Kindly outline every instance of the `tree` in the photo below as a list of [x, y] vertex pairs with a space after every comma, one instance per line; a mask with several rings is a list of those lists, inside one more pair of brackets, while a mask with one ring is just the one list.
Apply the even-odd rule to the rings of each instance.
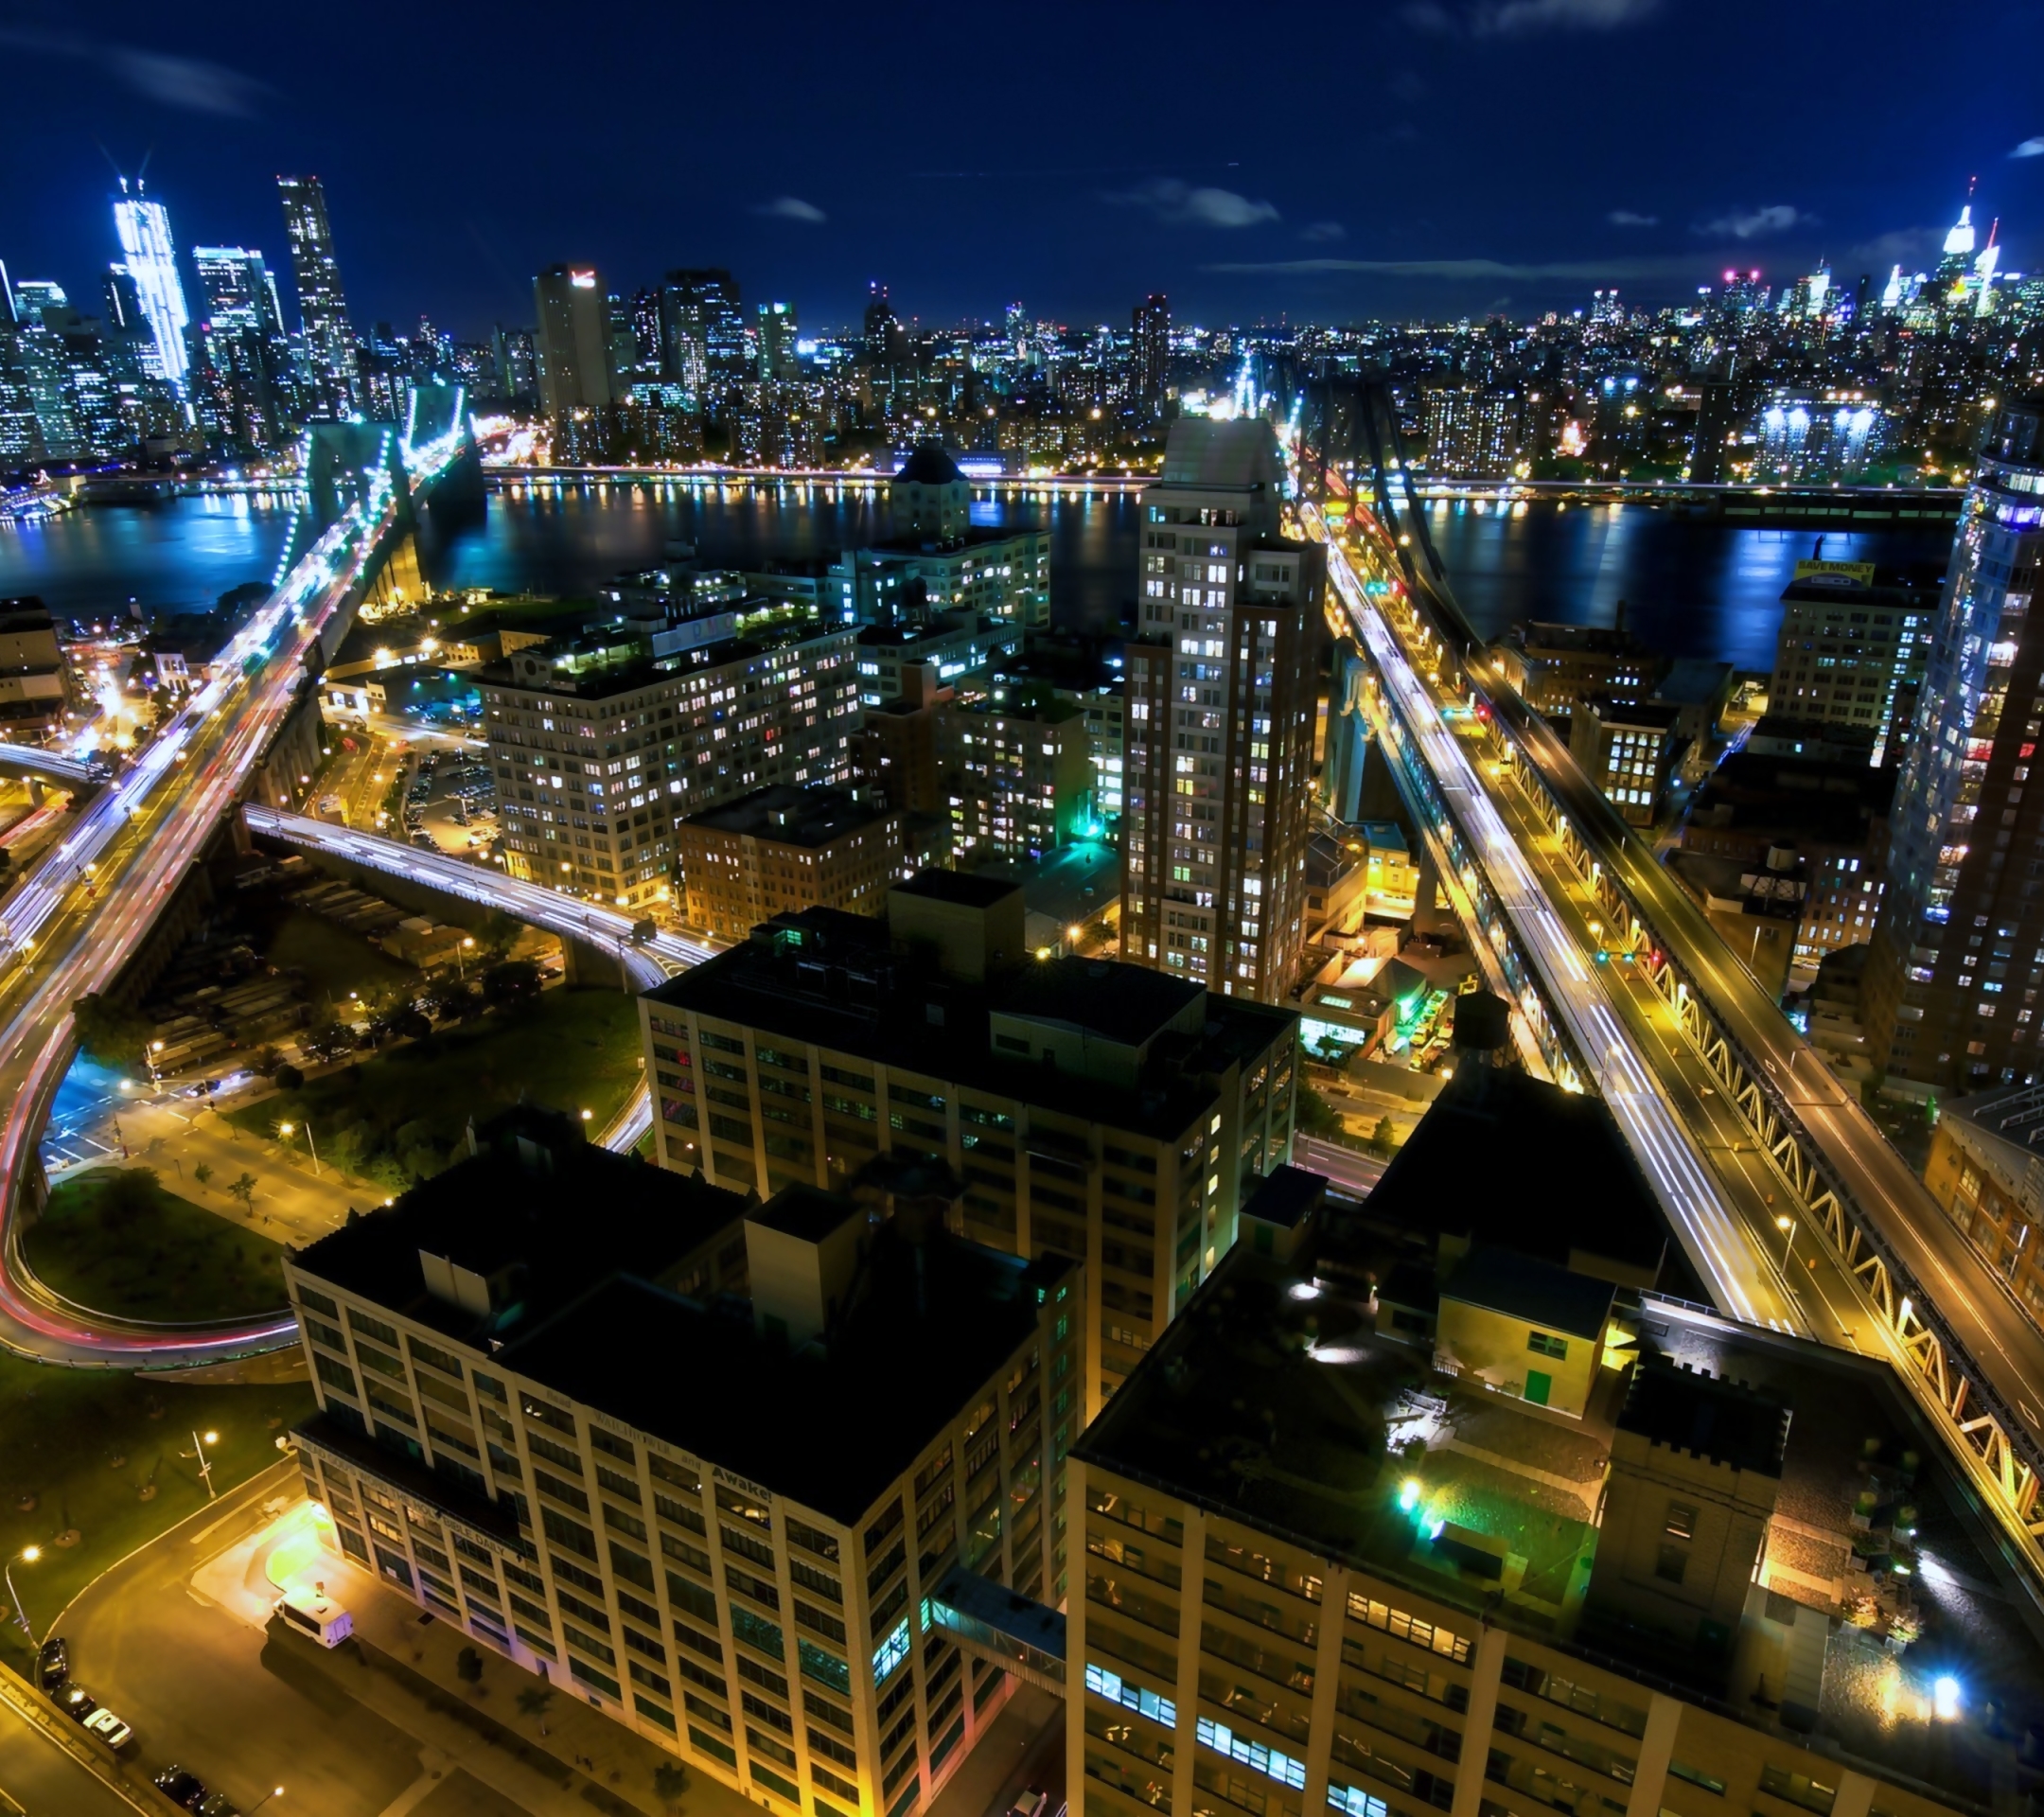
[[96, 993], [79, 997], [73, 1005], [75, 1022], [81, 1047], [93, 1059], [109, 1066], [141, 1069], [153, 1025]]
[[300, 1038], [300, 1049], [316, 1061], [328, 1062], [339, 1058], [353, 1050], [356, 1045], [356, 1035], [351, 1028], [336, 1020], [329, 1019], [303, 1032]]
[[490, 966], [482, 977], [482, 989], [485, 999], [493, 1007], [502, 1007], [531, 999], [538, 995], [541, 987], [540, 974], [537, 963], [529, 960], [509, 960]]
[[1374, 1152], [1388, 1157], [1399, 1147], [1397, 1128], [1387, 1113], [1380, 1119], [1369, 1139], [1369, 1146]]
[[305, 1076], [301, 1069], [288, 1063], [281, 1063], [274, 1069], [273, 1082], [280, 1091], [296, 1091], [305, 1084]]
[[1301, 1083], [1297, 1095], [1296, 1120], [1299, 1128], [1309, 1134], [1339, 1135], [1342, 1129], [1341, 1120], [1319, 1091], [1313, 1086]]
[[123, 1230], [131, 1228], [155, 1209], [160, 1195], [155, 1169], [142, 1167], [118, 1170], [106, 1176], [98, 1200], [101, 1218], [111, 1227]]
[[254, 1191], [258, 1183], [253, 1174], [245, 1171], [227, 1186], [227, 1192], [241, 1203], [246, 1210], [252, 1213]]
[[193, 1176], [196, 1183], [202, 1187], [208, 1185], [213, 1176], [214, 1171], [208, 1162], [201, 1161], [194, 1168]]

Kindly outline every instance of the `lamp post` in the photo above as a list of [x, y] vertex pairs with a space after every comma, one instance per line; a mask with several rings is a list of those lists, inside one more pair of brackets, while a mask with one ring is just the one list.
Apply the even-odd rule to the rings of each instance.
[[[315, 1171], [315, 1177], [323, 1177], [308, 1119], [305, 1124], [305, 1130], [308, 1139], [308, 1150]], [[279, 1123], [278, 1130], [281, 1136], [288, 1138], [294, 1133], [295, 1125], [288, 1121]]]
[[155, 1057], [162, 1050], [165, 1044], [161, 1039], [150, 1042], [148, 1062], [152, 1084], [160, 1084], [160, 1075]]
[[465, 984], [466, 979], [466, 953], [475, 947], [475, 942], [472, 936], [465, 936], [457, 949], [458, 979]]
[[10, 1600], [14, 1608], [14, 1620], [33, 1642], [34, 1632], [21, 1598], [11, 1580], [11, 1563], [17, 1561], [26, 1563], [34, 1563], [41, 1556], [40, 1547], [32, 1544], [23, 1548], [20, 1553], [9, 1559], [5, 1572], [5, 1579]]
[[285, 1789], [281, 1786], [276, 1786], [250, 1807], [250, 1816], [273, 1799], [282, 1796]]
[[1787, 1215], [1780, 1215], [1775, 1220], [1776, 1228], [1785, 1233], [1785, 1242], [1783, 1265], [1785, 1269], [1788, 1266], [1791, 1254], [1796, 1227], [1794, 1221]]
[[195, 1448], [194, 1455], [198, 1460], [201, 1474], [206, 1488], [209, 1501], [216, 1499], [216, 1492], [211, 1482], [210, 1465], [203, 1449], [203, 1443], [218, 1443], [219, 1434], [210, 1430], [203, 1435], [194, 1430], [192, 1434]]

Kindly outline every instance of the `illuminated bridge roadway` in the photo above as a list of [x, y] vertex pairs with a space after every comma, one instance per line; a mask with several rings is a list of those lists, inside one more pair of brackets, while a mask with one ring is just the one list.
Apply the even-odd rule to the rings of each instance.
[[[1851, 1093], [1829, 1071], [1544, 722], [1490, 672], [1450, 599], [1444, 605], [1410, 559], [1394, 514], [1387, 527], [1358, 509], [1359, 555], [1387, 575], [1402, 570], [1433, 638], [1424, 647], [1442, 674], [1438, 695], [1418, 676], [1393, 619], [1365, 588], [1347, 549], [1330, 541], [1330, 579], [1439, 786], [1453, 796], [1540, 964], [1554, 1001], [1587, 1023], [1585, 1053], [1610, 1052], [1612, 1075], [1599, 1082], [1674, 1217], [1678, 1234], [1723, 1309], [1888, 1357], [1963, 1467], [2035, 1585], [2043, 1584], [2044, 1338], [2002, 1280], [1984, 1265]], [[1850, 1297], [1845, 1321], [1778, 1316], [1766, 1306], [1782, 1278], [1768, 1235], [1777, 1210], [1792, 1212]], [[1723, 1151], [1709, 1123], [1736, 1119], [1775, 1195], [1735, 1210], [1712, 1180], [1693, 1174], [1698, 1143]], [[1558, 908], [1572, 892], [1609, 926], [1595, 941], [1633, 952], [1641, 962], [1592, 967]], [[1479, 745], [1506, 761], [1477, 764], [1440, 714], [1445, 702], [1484, 708], [1489, 730]], [[1674, 1115], [1666, 1089], [1679, 1065], [1705, 1070], [1716, 1090]], [[1611, 1034], [1625, 1025], [1680, 1030], [1685, 1061], [1660, 1041]], [[1542, 883], [1525, 859], [1536, 835], [1555, 852], [1557, 871]], [[1314, 535], [1324, 531], [1310, 504], [1300, 514]]]
[[19, 1201], [24, 1182], [40, 1176], [37, 1152], [51, 1101], [77, 1050], [71, 1005], [115, 981], [209, 839], [237, 806], [246, 780], [293, 704], [318, 641], [352, 605], [417, 492], [451, 471], [469, 447], [457, 401], [451, 427], [430, 442], [394, 444], [387, 467], [365, 475], [360, 495], [309, 548], [227, 646], [213, 679], [194, 694], [127, 769], [86, 805], [9, 896], [0, 922], [0, 1343], [22, 1354], [77, 1364], [125, 1367], [206, 1362], [287, 1342], [293, 1327], [279, 1319], [189, 1327], [160, 1327], [121, 1320], [71, 1304], [38, 1282], [21, 1260]]

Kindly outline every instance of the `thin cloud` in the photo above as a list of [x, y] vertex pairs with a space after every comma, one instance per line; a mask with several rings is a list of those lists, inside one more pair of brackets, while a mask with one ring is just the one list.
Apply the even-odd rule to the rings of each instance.
[[1847, 248], [1840, 263], [1870, 268], [1896, 264], [1907, 264], [1927, 258], [1944, 231], [1919, 226], [1887, 232]]
[[1347, 238], [1347, 230], [1341, 222], [1333, 221], [1318, 221], [1307, 224], [1301, 231], [1299, 238], [1303, 240], [1311, 242], [1331, 242]]
[[183, 110], [223, 116], [247, 117], [256, 113], [261, 102], [275, 92], [264, 83], [240, 72], [208, 61], [131, 45], [97, 44], [79, 37], [18, 27], [0, 27], [0, 44], [39, 55], [95, 64], [149, 99]]
[[804, 200], [789, 195], [784, 195], [759, 206], [754, 212], [766, 217], [810, 224], [821, 224], [828, 219], [824, 211]]
[[1453, 9], [1437, 0], [1411, 0], [1401, 15], [1410, 28], [1437, 35], [1465, 35], [1479, 37], [1529, 35], [1548, 31], [1609, 31], [1639, 24], [1659, 10], [1659, 0], [1475, 0]]
[[1620, 227], [1651, 227], [1659, 224], [1659, 218], [1624, 209], [1610, 211], [1607, 217], [1609, 223]]
[[1693, 259], [1673, 257], [1592, 262], [1569, 261], [1520, 263], [1486, 258], [1438, 259], [1360, 259], [1330, 257], [1313, 257], [1280, 261], [1238, 261], [1205, 264], [1201, 269], [1206, 273], [1238, 274], [1306, 274], [1360, 273], [1402, 277], [1500, 281], [1566, 280], [1596, 283], [1693, 276], [1698, 269]]
[[1237, 230], [1280, 220], [1279, 211], [1266, 200], [1253, 200], [1235, 191], [1212, 186], [1190, 186], [1176, 179], [1160, 179], [1135, 190], [1111, 194], [1104, 199], [1113, 204], [1145, 207], [1166, 221]]
[[1811, 224], [1816, 218], [1787, 204], [1773, 204], [1752, 209], [1733, 209], [1724, 215], [1700, 224], [1692, 230], [1700, 235], [1744, 240], [1786, 231], [1800, 224]]
[[2008, 155], [2013, 159], [2024, 159], [2040, 156], [2044, 156], [2044, 135], [2027, 138], [2013, 149]]
[[1412, 69], [1402, 69], [1391, 78], [1386, 90], [1393, 100], [1408, 104], [1424, 99], [1430, 92], [1428, 84]]

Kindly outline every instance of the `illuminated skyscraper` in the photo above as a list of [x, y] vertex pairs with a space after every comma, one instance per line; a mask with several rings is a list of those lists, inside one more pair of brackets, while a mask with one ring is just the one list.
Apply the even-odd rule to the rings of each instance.
[[114, 203], [116, 234], [150, 332], [157, 373], [168, 382], [182, 400], [186, 393], [188, 359], [185, 336], [190, 317], [175, 258], [167, 210], [162, 203], [145, 199], [139, 178], [131, 192], [128, 179], [121, 178], [121, 194]]
[[703, 408], [720, 408], [731, 391], [749, 378], [739, 286], [729, 271], [719, 268], [676, 269], [665, 273], [661, 294], [663, 377], [678, 381]]
[[568, 416], [578, 409], [605, 407], [613, 400], [613, 379], [608, 302], [596, 272], [584, 268], [556, 265], [541, 273], [534, 281], [537, 327], [535, 343], [540, 400], [545, 414], [552, 417]]
[[278, 183], [290, 242], [301, 318], [308, 386], [317, 409], [334, 416], [347, 416], [360, 408], [361, 385], [357, 344], [349, 322], [320, 178], [278, 176]]
[[1162, 414], [1170, 349], [1170, 315], [1167, 296], [1154, 292], [1133, 309], [1132, 323], [1130, 403], [1139, 412], [1154, 417]]
[[1140, 635], [1125, 644], [1127, 688], [1123, 958], [1226, 994], [1280, 1003], [1295, 984], [1301, 948], [1325, 557], [1320, 546], [1286, 538], [1280, 521], [1283, 471], [1276, 435], [1266, 419], [1182, 418], [1172, 427], [1161, 480], [1141, 495]]
[[208, 321], [215, 325], [255, 329], [281, 336], [285, 333], [281, 307], [274, 282], [259, 251], [234, 247], [194, 247], [192, 256]]
[[288, 338], [274, 284], [259, 251], [234, 247], [194, 247], [193, 256], [205, 312], [198, 337], [198, 364], [194, 376], [195, 401], [203, 424], [215, 441], [251, 454], [265, 451], [286, 440], [291, 387]]
[[1861, 987], [1868, 1053], [1876, 1067], [1951, 1092], [2037, 1077], [2034, 997], [2044, 979], [2044, 792], [2032, 780], [2034, 754], [2044, 731], [2044, 685], [2037, 674], [2041, 634], [2031, 623], [2044, 544], [2037, 497], [2044, 488], [2044, 396], [2003, 404], [1994, 415], [1964, 507], [1910, 747], [1892, 814], [1888, 887]]

